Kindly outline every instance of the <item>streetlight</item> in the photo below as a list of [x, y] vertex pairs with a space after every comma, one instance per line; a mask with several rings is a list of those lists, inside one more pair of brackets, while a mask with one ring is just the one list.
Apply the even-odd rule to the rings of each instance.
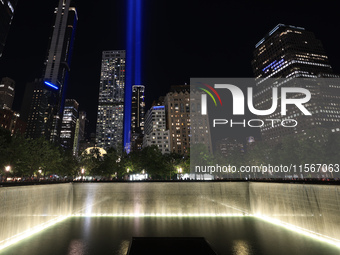
[[39, 175], [38, 180], [39, 182], [41, 177], [42, 171], [40, 168], [38, 171]]
[[5, 182], [7, 182], [7, 176], [11, 169], [11, 168], [9, 165], [5, 167]]
[[83, 167], [81, 170], [82, 178], [82, 182], [84, 178], [85, 169]]
[[180, 179], [182, 171], [182, 170], [181, 166], [179, 169], [178, 167], [178, 179]]

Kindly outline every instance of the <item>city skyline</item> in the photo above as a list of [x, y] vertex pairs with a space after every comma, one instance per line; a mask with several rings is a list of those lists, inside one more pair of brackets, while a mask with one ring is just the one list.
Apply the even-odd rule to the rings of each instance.
[[[240, 3], [227, 4], [222, 1], [215, 3], [192, 2], [184, 4], [179, 10], [173, 1], [170, 5], [168, 1], [154, 5], [145, 2], [143, 7], [144, 37], [142, 46], [144, 63], [143, 62], [142, 83], [146, 88], [145, 96], [148, 110], [152, 101], [165, 94], [171, 85], [188, 83], [191, 77], [252, 77], [251, 63], [252, 55], [256, 43], [271, 29], [279, 23], [305, 27], [309, 31], [314, 32], [323, 45], [328, 56], [335, 73], [339, 73], [340, 67], [339, 61], [340, 53], [336, 46], [335, 34], [330, 33], [331, 27], [337, 24], [332, 6], [318, 6], [310, 4], [296, 3], [292, 9], [285, 5], [281, 6], [283, 14], [273, 13], [274, 7], [244, 1]], [[92, 8], [83, 2], [77, 2], [78, 12], [80, 22], [76, 36], [74, 57], [67, 94], [67, 98], [74, 98], [80, 103], [80, 110], [85, 110], [90, 120], [90, 132], [94, 132], [99, 91], [100, 61], [102, 50], [125, 49], [125, 37], [123, 32], [125, 27], [125, 20], [117, 10], [125, 9], [124, 3], [119, 1], [114, 3], [103, 3], [107, 8]], [[34, 77], [39, 77], [39, 72], [42, 68], [41, 59], [45, 57], [47, 46], [47, 40], [45, 36], [50, 33], [50, 28], [55, 3], [44, 3], [40, 1], [28, 4], [19, 1], [7, 42], [4, 55], [0, 60], [0, 76], [13, 78], [17, 85], [14, 109], [20, 109], [25, 83], [32, 81]], [[26, 51], [27, 55], [23, 56], [22, 52], [27, 48], [17, 38], [26, 38], [29, 32], [33, 35], [27, 43], [32, 51]], [[106, 40], [104, 36], [109, 29], [114, 29], [115, 33]], [[324, 13], [327, 9], [328, 15], [322, 14], [317, 21], [312, 14], [316, 12]], [[110, 13], [116, 14], [112, 21], [106, 16]], [[88, 31], [90, 24], [98, 29]], [[88, 95], [93, 95], [93, 100], [88, 101]], [[33, 15], [26, 13], [31, 7]], [[241, 51], [233, 49], [237, 46], [241, 47]], [[305, 15], [286, 15], [300, 13]], [[258, 18], [252, 23], [248, 20]], [[24, 64], [28, 62], [33, 63], [29, 66]], [[102, 20], [98, 22], [99, 14]], [[33, 33], [38, 29], [40, 33]], [[98, 28], [99, 23], [102, 27]]]

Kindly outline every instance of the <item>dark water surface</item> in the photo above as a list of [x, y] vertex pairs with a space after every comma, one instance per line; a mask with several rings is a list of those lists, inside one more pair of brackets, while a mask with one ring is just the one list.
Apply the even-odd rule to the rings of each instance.
[[142, 217], [138, 218], [120, 217], [72, 217], [66, 220], [16, 244], [2, 251], [1, 254], [8, 255], [85, 255], [119, 254], [125, 255], [132, 237], [205, 237], [212, 247], [218, 254], [249, 255], [265, 255], [269, 254], [284, 255], [301, 255], [340, 254], [340, 249], [260, 220], [249, 217], [227, 217], [223, 218], [205, 217], [196, 218], [158, 217]]

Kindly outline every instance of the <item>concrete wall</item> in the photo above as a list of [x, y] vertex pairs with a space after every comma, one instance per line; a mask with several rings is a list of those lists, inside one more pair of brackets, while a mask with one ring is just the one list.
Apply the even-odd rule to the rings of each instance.
[[54, 185], [40, 185], [0, 188], [0, 247], [2, 247], [13, 241], [9, 239], [20, 234], [24, 234], [28, 231], [41, 226], [59, 218], [62, 216], [70, 215], [72, 211], [73, 189], [72, 184], [56, 184]]
[[340, 187], [331, 185], [310, 185], [288, 184], [266, 183], [250, 183], [249, 189], [251, 210], [252, 214], [266, 216], [303, 228], [340, 240]]

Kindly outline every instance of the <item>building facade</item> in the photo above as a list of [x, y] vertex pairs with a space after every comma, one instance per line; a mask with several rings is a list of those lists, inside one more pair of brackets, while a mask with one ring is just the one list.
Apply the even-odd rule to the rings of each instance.
[[167, 123], [167, 128], [170, 133], [170, 152], [181, 154], [187, 154], [190, 144], [190, 85], [179, 85], [177, 86], [172, 86], [169, 93], [165, 97], [165, 107]]
[[157, 106], [152, 106], [150, 110], [146, 113], [145, 120], [145, 133], [143, 139], [143, 148], [149, 146], [155, 145], [163, 154], [170, 153], [170, 134], [169, 130], [166, 130], [166, 114], [164, 105], [155, 105]]
[[0, 109], [0, 127], [2, 128], [10, 131], [12, 135], [16, 133], [18, 134], [22, 134], [22, 136], [25, 132], [26, 126], [26, 122], [25, 122], [20, 118], [20, 114], [10, 109]]
[[5, 46], [6, 40], [13, 18], [15, 9], [17, 4], [17, 0], [1, 0], [0, 3], [0, 58], [1, 58]]
[[212, 138], [211, 136], [209, 120], [209, 115], [201, 115], [201, 97], [202, 93], [197, 91], [194, 89], [190, 91], [190, 136], [189, 134], [190, 142], [191, 147], [196, 144], [203, 144], [211, 154], [213, 151]]
[[[281, 24], [279, 24], [264, 37], [260, 42], [256, 44], [254, 52], [254, 58], [252, 62], [253, 70], [256, 80], [256, 85], [254, 97], [254, 104], [256, 109], [261, 110], [266, 110], [271, 108], [272, 104], [272, 94], [273, 88], [290, 87], [296, 87], [308, 89], [311, 94], [311, 100], [304, 105], [312, 115], [308, 117], [293, 105], [288, 105], [285, 116], [281, 116], [281, 106], [278, 104], [277, 110], [268, 116], [258, 116], [259, 119], [274, 119], [279, 120], [274, 123], [266, 122], [261, 128], [262, 138], [266, 141], [278, 141], [282, 136], [303, 134], [308, 130], [316, 128], [323, 128], [336, 130], [340, 125], [340, 84], [335, 80], [332, 81], [328, 79], [329, 83], [319, 78], [337, 78], [338, 76], [333, 74], [332, 68], [329, 62], [320, 40], [316, 39], [314, 33], [305, 30], [304, 28]], [[290, 128], [286, 128], [280, 125], [280, 121], [286, 121], [287, 126], [296, 123], [289, 120], [294, 119], [298, 124], [294, 127]], [[304, 95], [298, 94], [294, 94], [289, 97], [301, 98]]]
[[125, 50], [119, 50], [117, 51], [103, 51], [102, 58], [101, 73], [99, 91], [99, 102], [97, 115], [96, 136], [96, 140], [97, 146], [106, 149], [113, 148], [118, 149], [122, 148], [123, 143], [124, 121], [124, 100], [125, 78]]
[[87, 131], [89, 123], [89, 120], [87, 118], [87, 113], [84, 111], [80, 111], [79, 114], [79, 141], [85, 140], [85, 139], [87, 136]]
[[0, 86], [0, 108], [8, 109], [12, 109], [13, 102], [15, 93], [15, 81], [7, 77], [5, 77], [1, 79]]
[[237, 153], [242, 153], [244, 152], [244, 148], [243, 144], [239, 142], [235, 139], [231, 138], [224, 138], [220, 140], [219, 140], [216, 145], [216, 149], [222, 156], [227, 157], [231, 155], [236, 152]]
[[[79, 155], [79, 152], [83, 152], [80, 149], [80, 147], [81, 143], [85, 141], [87, 138], [87, 131], [89, 122], [86, 116], [87, 116], [86, 112], [84, 111], [79, 111], [79, 116], [76, 123], [75, 133], [73, 147], [73, 154], [75, 155]], [[95, 144], [94, 142], [93, 147]]]
[[[78, 111], [79, 105], [77, 101], [73, 99], [66, 99], [65, 101], [65, 105], [64, 109], [60, 135], [60, 144], [66, 149], [72, 149], [73, 151], [74, 145], [74, 139], [79, 136], [76, 133], [77, 122], [78, 118]], [[78, 132], [79, 134], [79, 122], [78, 124]]]
[[145, 86], [141, 85], [136, 85], [132, 86], [132, 93], [131, 116], [131, 150], [134, 151], [141, 150], [143, 143], [144, 128], [145, 116], [145, 105], [144, 98]]
[[27, 83], [25, 89], [24, 96], [22, 104], [21, 112], [21, 116], [24, 121], [27, 122], [27, 125], [25, 133], [25, 137], [35, 139], [43, 137], [49, 140], [51, 131], [52, 123], [53, 118], [51, 110], [51, 106], [53, 98], [51, 95], [53, 95], [53, 91], [49, 90], [44, 84], [43, 79], [37, 79], [33, 82]]
[[58, 6], [55, 10], [54, 15], [54, 23], [49, 41], [47, 54], [42, 79], [37, 79], [33, 82], [27, 84], [25, 90], [21, 113], [22, 113], [23, 119], [27, 121], [26, 137], [34, 138], [44, 137], [49, 141], [60, 143], [60, 132], [65, 100], [65, 96], [68, 77], [70, 69], [76, 27], [78, 19], [76, 9], [71, 4], [71, 0], [60, 0]]
[[54, 105], [51, 105], [53, 116], [50, 138], [51, 141], [58, 141], [60, 136], [61, 123], [65, 100], [66, 91], [72, 56], [76, 30], [78, 19], [76, 8], [71, 4], [71, 0], [60, 0], [58, 6], [55, 10], [54, 15], [54, 24], [51, 37], [49, 41], [48, 52], [45, 65], [43, 78], [46, 86], [54, 89], [55, 99]]

